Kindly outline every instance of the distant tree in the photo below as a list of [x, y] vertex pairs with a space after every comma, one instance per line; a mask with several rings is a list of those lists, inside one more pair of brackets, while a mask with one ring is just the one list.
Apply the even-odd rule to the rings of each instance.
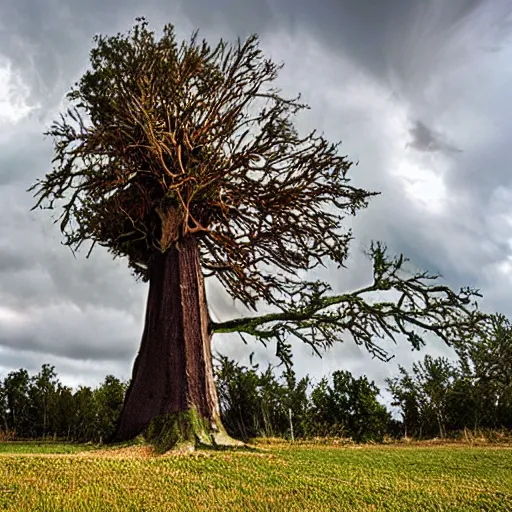
[[14, 431], [17, 436], [30, 436], [32, 433], [29, 414], [29, 406], [30, 402], [28, 394], [30, 379], [27, 370], [23, 369], [10, 372], [4, 380], [4, 389], [7, 405], [7, 413], [9, 430]]
[[320, 435], [332, 434], [350, 437], [358, 442], [375, 441], [381, 441], [386, 433], [391, 417], [385, 406], [378, 401], [379, 390], [374, 382], [370, 382], [365, 376], [355, 379], [349, 371], [334, 371], [332, 377], [332, 385], [325, 377], [312, 391], [312, 419], [318, 426]]
[[57, 375], [54, 367], [48, 364], [43, 364], [40, 372], [31, 378], [28, 392], [30, 403], [30, 418], [31, 428], [34, 433], [34, 437], [46, 437], [49, 432], [51, 408], [55, 399], [56, 390], [58, 383]]
[[403, 437], [422, 437], [422, 420], [420, 402], [420, 393], [411, 377], [404, 367], [399, 366], [399, 375], [386, 379], [387, 386], [392, 398], [391, 405], [399, 408], [402, 419], [403, 431]]
[[453, 432], [461, 431], [467, 428], [468, 429], [478, 430], [482, 425], [482, 419], [485, 423], [485, 409], [484, 404], [485, 400], [479, 385], [471, 378], [470, 378], [457, 367], [455, 370], [455, 377], [450, 389], [446, 397], [446, 418], [447, 430]]
[[380, 390], [373, 381], [369, 381], [365, 375], [357, 379], [352, 378], [351, 389], [348, 390], [350, 398], [350, 427], [352, 438], [358, 442], [375, 441], [381, 442], [386, 434], [391, 416], [384, 405], [378, 401]]
[[454, 366], [444, 357], [433, 358], [427, 354], [422, 362], [414, 363], [412, 367], [412, 372], [415, 380], [420, 389], [420, 393], [424, 400], [424, 408], [433, 414], [436, 420], [438, 428], [438, 435], [442, 438], [446, 437], [447, 402], [447, 398], [452, 388], [455, 375]]
[[52, 403], [51, 414], [50, 414], [53, 432], [56, 433], [57, 437], [64, 438], [69, 441], [73, 439], [75, 434], [75, 423], [77, 416], [76, 405], [73, 394], [73, 390], [69, 387], [58, 383], [56, 388], [55, 401]]
[[472, 396], [475, 413], [475, 426], [482, 426], [492, 428], [506, 427], [512, 429], [512, 326], [510, 322], [504, 315], [495, 314], [490, 316], [485, 326], [478, 335], [467, 339], [456, 345], [456, 350], [460, 359], [460, 369], [466, 380]]
[[257, 372], [258, 366], [253, 364], [249, 367], [243, 366], [225, 356], [218, 356], [215, 370], [217, 387], [222, 421], [228, 433], [236, 438], [246, 440], [260, 435], [261, 429], [261, 399], [258, 388], [260, 379]]
[[404, 367], [399, 367], [400, 377], [393, 379], [388, 379], [388, 388], [393, 397], [393, 404], [400, 407], [405, 426], [414, 434], [420, 437], [428, 437], [437, 435], [443, 439], [446, 435], [449, 397], [452, 392], [456, 374], [455, 366], [443, 357], [434, 358], [426, 354], [423, 361], [413, 363], [410, 374]]
[[[363, 345], [375, 356], [385, 359], [388, 353], [378, 340], [404, 334], [415, 349], [423, 344], [422, 332], [430, 331], [449, 343], [471, 335], [481, 317], [472, 304], [477, 292], [466, 288], [457, 293], [432, 281], [437, 278], [426, 273], [405, 273], [405, 258], [388, 259], [384, 245], [374, 243], [367, 253], [373, 262], [373, 282], [365, 288], [334, 297], [328, 283], [303, 279], [305, 272], [321, 265], [344, 266], [352, 236], [343, 219], [365, 207], [373, 193], [351, 185], [348, 174], [352, 163], [339, 153], [339, 145], [330, 143], [319, 133], [299, 134], [293, 123], [296, 114], [307, 107], [296, 98], [283, 98], [273, 84], [281, 67], [263, 57], [256, 35], [234, 45], [221, 42], [213, 48], [194, 37], [178, 46], [172, 25], [166, 25], [159, 40], [141, 18], [130, 33], [111, 37], [97, 36], [90, 55], [91, 65], [67, 97], [71, 105], [47, 133], [54, 139], [54, 169], [32, 187], [38, 197], [37, 206], [61, 209], [60, 225], [67, 245], [76, 250], [86, 241], [106, 247], [115, 257], [124, 256], [135, 275], [150, 282], [145, 329], [115, 439], [130, 439], [145, 430], [153, 419], [166, 414], [170, 430], [202, 425], [202, 432], [183, 432], [175, 439], [197, 437], [205, 442], [222, 430], [212, 370], [210, 346], [212, 333], [242, 332], [264, 341], [276, 340], [277, 353], [284, 361], [290, 358], [289, 336], [310, 344], [318, 352], [350, 336], [358, 344]], [[240, 304], [255, 309], [266, 302], [275, 313], [217, 323], [209, 319], [203, 277], [215, 277]], [[372, 292], [395, 292], [378, 303]], [[180, 421], [191, 415], [198, 415], [205, 421]]]
[[330, 396], [329, 387], [329, 380], [324, 376], [312, 390], [311, 395], [311, 414], [308, 419], [309, 420], [307, 429], [308, 433], [314, 436], [341, 436], [345, 434], [344, 429], [344, 423], [340, 424], [338, 421], [338, 412]]
[[90, 387], [80, 386], [77, 391], [73, 394], [73, 410], [74, 414], [73, 423], [73, 432], [72, 436], [75, 441], [98, 441], [97, 408], [94, 396], [94, 392]]
[[94, 398], [96, 403], [97, 413], [97, 435], [100, 442], [106, 439], [110, 439], [114, 434], [122, 407], [127, 385], [112, 375], [108, 375], [100, 386], [94, 390]]
[[[283, 387], [285, 391], [283, 404], [285, 411], [291, 412], [291, 420], [293, 427], [294, 437], [308, 437], [308, 424], [311, 411], [311, 406], [309, 396], [309, 392], [311, 381], [308, 375], [297, 380], [296, 374], [291, 365], [285, 367], [282, 376], [284, 383]], [[287, 428], [288, 435], [291, 435], [288, 423]]]
[[276, 368], [270, 364], [264, 372], [259, 370], [259, 365], [251, 363], [248, 368], [225, 356], [218, 356], [216, 370], [216, 377], [222, 420], [229, 434], [241, 439], [248, 439], [260, 436], [278, 436], [291, 437], [290, 416], [291, 412], [294, 437], [305, 437], [307, 433], [307, 427], [309, 408], [309, 400], [308, 396], [309, 378], [305, 377], [297, 381], [293, 368], [289, 366], [280, 374], [276, 374]]
[[282, 435], [289, 430], [289, 424], [287, 402], [287, 391], [285, 386], [275, 374], [273, 366], [269, 364], [264, 372], [261, 373], [259, 381], [259, 391], [261, 398], [260, 406], [262, 423], [262, 434], [267, 437], [272, 437]]
[[9, 430], [8, 420], [7, 413], [7, 399], [5, 389], [3, 382], [0, 382], [0, 430], [6, 435]]

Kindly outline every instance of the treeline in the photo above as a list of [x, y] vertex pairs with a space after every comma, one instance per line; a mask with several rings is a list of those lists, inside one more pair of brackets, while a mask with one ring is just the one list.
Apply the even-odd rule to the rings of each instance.
[[53, 437], [69, 441], [92, 442], [101, 442], [109, 438], [114, 431], [123, 401], [127, 385], [112, 375], [107, 376], [102, 384], [94, 389], [82, 385], [75, 390], [63, 385], [58, 379], [54, 367], [44, 364], [37, 375], [31, 376], [24, 368], [11, 372], [0, 383], [0, 428], [3, 438], [9, 439]]
[[413, 364], [411, 371], [399, 366], [399, 375], [386, 381], [393, 398], [393, 404], [399, 408], [401, 415], [404, 435], [412, 437], [427, 438], [435, 436], [444, 437], [452, 433], [466, 429], [474, 430], [489, 429], [512, 429], [512, 325], [503, 315], [492, 315], [488, 330], [480, 337], [467, 344], [454, 347], [459, 359], [455, 364], [444, 358], [433, 358], [427, 355], [422, 362]]
[[[388, 431], [391, 415], [378, 400], [379, 389], [365, 377], [356, 379], [347, 371], [334, 372], [331, 380], [322, 379], [317, 386], [312, 387], [308, 376], [298, 380], [292, 367], [280, 371], [269, 365], [265, 371], [259, 371], [258, 365], [243, 366], [226, 357], [216, 359], [216, 379], [223, 423], [232, 436], [242, 439], [264, 436], [277, 436], [303, 438], [313, 436], [338, 436], [351, 437], [357, 441], [381, 440]], [[108, 439], [114, 431], [128, 385], [110, 374], [96, 389], [82, 386], [75, 390], [63, 385], [58, 379], [54, 367], [44, 364], [38, 374], [32, 376], [24, 369], [10, 372], [0, 383], [0, 428], [4, 439], [53, 438], [85, 442], [101, 442]]]
[[[256, 364], [242, 365], [226, 357], [217, 357], [215, 370], [222, 420], [229, 434], [236, 438], [247, 439], [259, 436], [297, 438], [337, 436], [352, 439], [357, 442], [381, 441], [387, 436], [395, 438], [424, 438], [455, 436], [466, 429], [474, 431], [512, 430], [512, 326], [504, 316], [494, 315], [484, 335], [470, 343], [455, 347], [458, 357], [457, 361], [427, 356], [407, 369], [399, 366], [397, 376], [386, 381], [386, 390], [399, 417], [393, 418], [391, 412], [382, 402], [382, 393], [375, 383], [364, 377], [355, 378], [349, 371], [338, 371], [314, 384], [308, 376], [298, 379], [291, 365], [280, 369], [270, 366], [262, 370]], [[5, 438], [57, 438], [72, 441], [101, 442], [108, 439], [114, 431], [128, 384], [110, 375], [95, 389], [82, 386], [75, 390], [61, 384], [52, 365], [43, 365], [39, 374], [31, 376], [23, 369], [11, 372], [0, 382], [0, 430]]]
[[220, 357], [217, 369], [217, 385], [223, 423], [229, 434], [236, 438], [245, 439], [262, 436], [267, 437], [305, 438], [334, 436], [349, 437], [359, 442], [382, 440], [389, 431], [392, 421], [390, 412], [378, 401], [379, 391], [376, 385], [365, 377], [355, 378], [347, 371], [335, 371], [330, 379], [324, 378], [314, 387], [308, 376], [298, 380], [293, 370], [290, 366], [277, 375], [276, 369], [269, 365], [265, 371], [259, 371], [258, 365], [243, 366], [225, 357]]

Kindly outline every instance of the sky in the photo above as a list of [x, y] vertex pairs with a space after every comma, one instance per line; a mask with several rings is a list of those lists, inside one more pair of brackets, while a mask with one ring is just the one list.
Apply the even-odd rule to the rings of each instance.
[[[319, 129], [332, 141], [342, 140], [341, 151], [359, 164], [352, 171], [353, 184], [382, 193], [350, 223], [355, 235], [346, 271], [326, 270], [324, 276], [336, 291], [349, 291], [369, 282], [370, 266], [361, 253], [371, 240], [383, 240], [393, 253], [404, 253], [416, 267], [442, 274], [444, 282], [455, 288], [472, 285], [483, 292], [482, 310], [512, 315], [512, 186], [510, 141], [512, 134], [512, 4], [507, 0], [318, 0], [309, 3], [302, 0], [150, 0], [142, 4], [133, 0], [49, 0], [2, 0], [0, 7], [0, 377], [19, 367], [36, 373], [44, 362], [54, 365], [61, 381], [70, 386], [97, 385], [109, 373], [128, 380], [142, 333], [147, 285], [134, 281], [124, 260], [113, 260], [106, 250], [95, 250], [88, 260], [84, 251], [72, 256], [47, 212], [30, 211], [34, 201], [27, 188], [51, 169], [52, 141], [42, 135], [61, 110], [64, 96], [87, 68], [93, 35], [127, 32], [137, 16], [145, 16], [155, 31], [172, 22], [180, 39], [189, 37], [196, 28], [211, 43], [259, 33], [262, 48], [273, 60], [285, 63], [278, 82], [286, 96], [299, 94], [312, 107], [297, 120], [300, 130]], [[406, 366], [427, 354], [452, 356], [451, 350], [432, 339], [421, 353], [414, 352], [403, 342], [386, 344], [394, 358], [389, 364], [374, 360], [350, 341], [340, 343], [319, 359], [300, 343], [294, 347], [296, 371], [317, 379], [337, 369], [351, 370], [356, 376], [366, 374], [380, 385], [397, 371], [397, 363]], [[213, 349], [247, 364], [251, 351], [259, 362], [271, 361], [274, 349], [244, 342], [236, 335], [215, 335]], [[225, 293], [208, 283], [208, 297], [213, 317], [221, 321], [238, 315], [237, 308]]]

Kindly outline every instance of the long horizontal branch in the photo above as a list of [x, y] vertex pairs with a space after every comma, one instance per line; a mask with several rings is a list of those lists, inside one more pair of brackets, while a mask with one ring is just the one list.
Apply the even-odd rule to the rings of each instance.
[[223, 322], [211, 322], [210, 327], [211, 331], [217, 333], [229, 333], [242, 332], [260, 337], [263, 332], [258, 330], [259, 327], [276, 322], [296, 322], [305, 321], [312, 318], [313, 315], [328, 307], [352, 300], [359, 295], [365, 293], [377, 290], [371, 286], [346, 294], [321, 298], [316, 304], [311, 304], [308, 308], [300, 311], [294, 310], [273, 313], [252, 317], [242, 317]]
[[[254, 317], [245, 317], [222, 322], [212, 322], [210, 328], [213, 333], [243, 333], [251, 335], [265, 342], [273, 338], [277, 341], [278, 351], [289, 345], [286, 337], [293, 336], [310, 345], [317, 353], [339, 341], [344, 334], [349, 333], [357, 345], [363, 345], [375, 357], [385, 360], [389, 359], [387, 350], [378, 344], [378, 340], [388, 339], [396, 343], [396, 335], [404, 335], [414, 348], [418, 349], [426, 343], [422, 333], [431, 332], [449, 345], [471, 338], [478, 332], [487, 316], [480, 312], [474, 299], [481, 296], [475, 289], [463, 288], [457, 293], [442, 284], [429, 284], [439, 277], [420, 272], [408, 277], [403, 277], [405, 258], [388, 259], [385, 254], [386, 248], [379, 243], [373, 244], [368, 254], [373, 260], [373, 283], [369, 286], [344, 294], [329, 296], [330, 287], [324, 283], [303, 283], [297, 292], [300, 297], [298, 301], [277, 304], [281, 311]], [[378, 302], [369, 300], [375, 292], [394, 292], [394, 299]]]

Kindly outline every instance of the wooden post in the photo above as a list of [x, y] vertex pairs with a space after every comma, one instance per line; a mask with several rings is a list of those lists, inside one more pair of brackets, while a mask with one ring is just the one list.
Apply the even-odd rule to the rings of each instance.
[[289, 415], [290, 428], [291, 436], [291, 440], [294, 441], [294, 433], [292, 419], [292, 409], [290, 408], [288, 409]]

